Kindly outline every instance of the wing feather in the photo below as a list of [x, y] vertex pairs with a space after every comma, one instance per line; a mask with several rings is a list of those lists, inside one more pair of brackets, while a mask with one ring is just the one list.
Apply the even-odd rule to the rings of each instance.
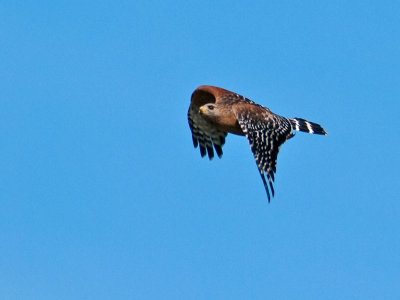
[[269, 201], [271, 197], [270, 192], [274, 197], [274, 189], [273, 184], [275, 177], [277, 162], [277, 158], [280, 147], [292, 134], [292, 128], [288, 119], [274, 114], [268, 109], [257, 104], [244, 102], [233, 105], [233, 110], [237, 118], [239, 124], [243, 132], [248, 140], [263, 182]]
[[188, 113], [188, 120], [192, 135], [193, 144], [195, 148], [200, 147], [200, 153], [203, 158], [207, 153], [210, 160], [214, 157], [214, 149], [220, 159], [223, 154], [222, 146], [224, 145], [227, 133], [219, 130], [199, 112], [199, 108], [206, 103], [216, 103], [216, 98], [211, 92], [197, 89], [192, 95], [191, 104]]

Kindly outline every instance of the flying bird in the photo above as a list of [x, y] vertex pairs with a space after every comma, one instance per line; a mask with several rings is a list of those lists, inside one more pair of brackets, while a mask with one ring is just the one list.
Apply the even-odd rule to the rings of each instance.
[[191, 96], [191, 103], [188, 112], [188, 120], [192, 135], [193, 143], [195, 148], [200, 147], [200, 153], [202, 157], [208, 155], [210, 161], [214, 156], [214, 149], [220, 159], [223, 154], [222, 148], [225, 143], [226, 135], [230, 133], [247, 137], [265, 188], [269, 202], [275, 194], [273, 184], [275, 177], [278, 153], [281, 145], [287, 140], [294, 136], [293, 130], [322, 135], [327, 135], [326, 131], [318, 124], [299, 118], [288, 118], [277, 115], [266, 108], [238, 94], [219, 87], [204, 85], [197, 88]]

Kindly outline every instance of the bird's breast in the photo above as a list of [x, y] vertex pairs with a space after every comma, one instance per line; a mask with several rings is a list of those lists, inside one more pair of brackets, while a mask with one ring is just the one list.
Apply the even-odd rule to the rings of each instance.
[[226, 115], [222, 117], [218, 118], [218, 120], [216, 124], [215, 124], [218, 129], [222, 131], [232, 133], [237, 135], [241, 135], [243, 136], [244, 134], [237, 120], [236, 116], [232, 113], [233, 114]]

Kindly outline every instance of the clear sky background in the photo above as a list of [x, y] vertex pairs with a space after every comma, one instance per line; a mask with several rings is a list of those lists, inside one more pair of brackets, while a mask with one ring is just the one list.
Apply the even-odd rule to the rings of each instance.
[[[400, 299], [400, 198], [399, 194], [400, 6], [399, 1], [151, 1], [1, 1], [0, 6], [0, 205], [0, 299]], [[299, 133], [281, 148], [275, 185], [276, 195], [269, 205], [247, 139], [228, 135], [223, 159], [204, 160], [193, 146], [186, 116], [192, 90], [203, 84], [217, 85], [241, 94], [286, 117], [301, 117], [322, 124], [330, 134], [325, 137]]]

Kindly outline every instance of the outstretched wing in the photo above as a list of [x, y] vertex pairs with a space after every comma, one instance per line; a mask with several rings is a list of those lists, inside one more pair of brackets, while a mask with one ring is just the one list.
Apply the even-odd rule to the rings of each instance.
[[273, 197], [274, 195], [274, 191], [273, 184], [275, 177], [277, 162], [277, 158], [280, 147], [286, 140], [293, 136], [291, 124], [288, 119], [274, 114], [268, 109], [256, 104], [246, 103], [238, 103], [233, 106], [233, 110], [237, 118], [239, 125], [249, 141], [255, 159], [268, 196], [268, 201], [270, 201], [271, 195], [270, 197], [269, 187], [271, 191]]
[[203, 105], [207, 103], [215, 103], [216, 101], [215, 96], [209, 92], [200, 90], [196, 90], [192, 95], [191, 104], [189, 108], [188, 114], [188, 118], [189, 126], [191, 130], [194, 147], [200, 146], [200, 153], [203, 158], [207, 153], [210, 160], [214, 157], [214, 149], [219, 157], [222, 157], [223, 153], [222, 148], [225, 142], [225, 138], [227, 133], [219, 130], [199, 112], [199, 108]]

